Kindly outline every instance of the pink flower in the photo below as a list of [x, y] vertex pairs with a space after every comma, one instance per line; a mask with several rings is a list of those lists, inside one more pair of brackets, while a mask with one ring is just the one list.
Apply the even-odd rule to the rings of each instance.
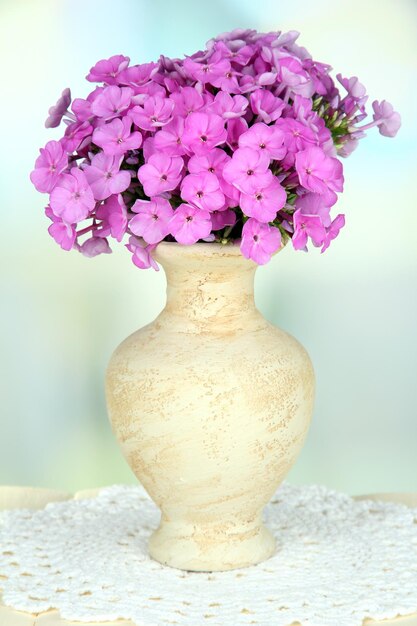
[[71, 102], [71, 92], [69, 88], [67, 88], [62, 91], [62, 93], [56, 104], [49, 108], [48, 113], [49, 114], [47, 119], [45, 122], [45, 128], [51, 128], [58, 127], [61, 121], [64, 114], [66, 113]]
[[239, 140], [239, 147], [248, 147], [257, 150], [265, 150], [270, 159], [282, 159], [285, 155], [287, 150], [284, 144], [284, 134], [280, 129], [274, 126], [268, 126], [263, 123], [256, 123], [247, 130], [247, 131], [240, 135]]
[[264, 151], [246, 148], [238, 148], [234, 153], [231, 160], [224, 166], [223, 173], [225, 180], [244, 193], [249, 193], [261, 187], [267, 187], [271, 181], [273, 176], [269, 166], [270, 158]]
[[230, 62], [226, 59], [221, 58], [221, 54], [213, 54], [210, 59], [202, 62], [197, 62], [189, 58], [185, 58], [183, 65], [185, 71], [189, 77], [204, 84], [209, 83], [214, 84], [212, 81], [229, 71], [231, 68]]
[[156, 271], [159, 271], [159, 267], [153, 258], [151, 254], [154, 249], [155, 249], [156, 245], [146, 245], [145, 242], [142, 242], [135, 237], [130, 237], [129, 242], [125, 247], [132, 253], [132, 261], [138, 268], [143, 269], [147, 269], [151, 267]]
[[306, 215], [301, 212], [301, 208], [295, 211], [293, 216], [294, 228], [294, 233], [292, 238], [292, 242], [294, 249], [307, 251], [307, 241], [309, 236], [312, 240], [314, 245], [317, 246], [322, 245], [326, 236], [326, 231], [319, 216], [317, 215]]
[[276, 228], [260, 222], [253, 218], [249, 218], [245, 223], [242, 230], [242, 238], [240, 248], [244, 257], [252, 260], [261, 265], [265, 264], [270, 261], [272, 254], [280, 248], [281, 244], [281, 236], [280, 231]]
[[117, 118], [106, 124], [95, 129], [92, 138], [93, 143], [102, 148], [105, 154], [113, 156], [122, 155], [127, 151], [139, 148], [142, 142], [142, 137], [139, 131], [131, 133], [132, 120], [128, 115], [121, 119]]
[[196, 154], [201, 154], [210, 150], [226, 141], [227, 134], [224, 125], [224, 120], [219, 116], [215, 114], [209, 115], [205, 113], [193, 112], [186, 118], [184, 134], [183, 133], [182, 141], [185, 147], [190, 149]]
[[345, 217], [343, 214], [339, 214], [335, 218], [330, 225], [326, 230], [326, 234], [321, 251], [323, 253], [329, 246], [331, 241], [337, 237], [341, 229], [345, 224]]
[[114, 55], [108, 59], [99, 61], [91, 68], [89, 73], [86, 77], [87, 80], [91, 82], [103, 82], [109, 85], [116, 84], [119, 73], [127, 67], [130, 61], [129, 57], [121, 55]]
[[93, 129], [92, 125], [87, 121], [82, 122], [75, 122], [68, 125], [65, 131], [64, 137], [61, 138], [60, 142], [65, 150], [70, 153], [80, 148], [81, 144], [88, 138], [88, 140], [91, 136]]
[[84, 172], [94, 194], [95, 200], [104, 200], [113, 194], [117, 194], [126, 190], [129, 186], [131, 180], [130, 171], [120, 171], [120, 167], [123, 157], [110, 156], [103, 153], [99, 153], [92, 158], [91, 164], [85, 168]]
[[60, 143], [56, 141], [49, 141], [44, 148], [40, 148], [40, 156], [36, 159], [35, 168], [30, 175], [30, 180], [38, 191], [42, 193], [51, 193], [58, 181], [61, 174], [68, 166], [68, 159]]
[[239, 95], [233, 96], [221, 90], [215, 97], [210, 109], [215, 113], [219, 115], [226, 120], [243, 116], [245, 113], [249, 103], [246, 97]]
[[48, 233], [52, 236], [56, 243], [58, 243], [63, 250], [70, 251], [74, 246], [76, 236], [76, 232], [73, 225], [63, 222], [61, 218], [55, 216], [50, 207], [46, 207], [45, 214], [52, 220], [52, 224], [48, 228]]
[[174, 212], [168, 200], [157, 196], [150, 201], [138, 200], [133, 205], [131, 210], [137, 214], [129, 221], [129, 228], [133, 234], [142, 237], [148, 244], [155, 244], [163, 240], [170, 232], [170, 221]]
[[374, 101], [372, 105], [374, 111], [373, 118], [376, 123], [377, 121], [378, 129], [381, 135], [389, 137], [394, 137], [397, 133], [401, 125], [401, 117], [393, 108], [391, 104], [385, 100], [381, 101], [382, 102]]
[[284, 136], [284, 144], [288, 151], [292, 153], [295, 153], [317, 143], [316, 137], [314, 133], [311, 129], [300, 122], [289, 118], [282, 118], [276, 121], [275, 127], [283, 132]]
[[240, 199], [240, 207], [245, 215], [256, 218], [258, 221], [267, 223], [273, 221], [276, 217], [277, 212], [284, 207], [287, 197], [285, 190], [274, 176], [268, 185], [269, 186], [257, 188], [249, 194], [242, 193]]
[[171, 191], [177, 187], [180, 181], [184, 163], [182, 158], [178, 156], [170, 157], [161, 153], [154, 153], [149, 157], [148, 162], [139, 168], [138, 173], [138, 178], [142, 184], [146, 195], [150, 197], [158, 195], [167, 191]]
[[182, 117], [176, 116], [165, 126], [154, 135], [154, 149], [163, 153], [169, 156], [182, 156], [188, 152], [182, 143], [182, 137], [184, 130], [184, 120]]
[[225, 206], [225, 197], [220, 188], [219, 179], [213, 174], [208, 172], [199, 174], [190, 174], [183, 179], [181, 186], [181, 197], [187, 202], [205, 211], [209, 211], [219, 210]]
[[72, 109], [77, 119], [77, 121], [82, 122], [87, 120], [93, 116], [91, 108], [92, 104], [100, 94], [104, 91], [104, 87], [96, 87], [96, 89], [88, 95], [86, 99], [77, 98], [73, 101], [72, 105]]
[[242, 118], [234, 118], [227, 121], [227, 144], [234, 152], [238, 147], [238, 143], [240, 136], [248, 130], [248, 125], [246, 121]]
[[343, 168], [341, 162], [335, 158], [327, 156], [321, 148], [317, 147], [311, 147], [296, 154], [295, 159], [296, 170], [301, 184], [304, 188], [316, 193], [324, 194], [329, 190], [335, 192], [343, 190]]
[[301, 213], [305, 215], [317, 215], [320, 217], [322, 224], [326, 227], [330, 226], [331, 221], [330, 214], [330, 206], [325, 195], [314, 193], [309, 193], [297, 198], [295, 204], [296, 209], [301, 209]]
[[181, 89], [181, 91], [175, 92], [170, 95], [170, 100], [174, 101], [174, 114], [185, 118], [187, 116], [191, 113], [202, 109], [205, 105], [205, 100], [199, 91], [195, 87], [187, 86]]
[[211, 231], [212, 226], [209, 212], [194, 207], [187, 204], [181, 204], [175, 211], [170, 223], [171, 233], [180, 244], [189, 245], [196, 243], [199, 239], [203, 239], [209, 236]]
[[103, 119], [108, 120], [118, 116], [129, 108], [133, 93], [132, 89], [129, 87], [123, 87], [121, 88], [115, 85], [104, 88], [91, 105], [91, 110], [94, 115]]
[[172, 118], [172, 114], [174, 107], [174, 103], [170, 100], [160, 95], [157, 95], [147, 98], [142, 106], [136, 106], [131, 109], [130, 114], [135, 124], [141, 129], [149, 131], [154, 131], [158, 128], [163, 126], [169, 122]]
[[82, 243], [78, 249], [83, 255], [87, 257], [92, 258], [101, 254], [110, 254], [112, 251], [106, 238], [97, 236], [93, 236]]
[[215, 231], [221, 230], [227, 226], [233, 226], [236, 222], [236, 213], [230, 209], [219, 211], [214, 211], [210, 214], [212, 225], [212, 230]]
[[250, 95], [250, 102], [253, 113], [259, 116], [260, 120], [268, 124], [274, 121], [280, 117], [285, 105], [284, 101], [279, 98], [274, 96], [271, 92], [264, 89], [259, 89]]
[[117, 77], [118, 84], [136, 87], [147, 85], [150, 82], [152, 78], [157, 72], [159, 67], [158, 63], [150, 62], [131, 66], [121, 70]]
[[122, 196], [120, 194], [116, 195], [112, 195], [96, 210], [96, 218], [103, 221], [100, 233], [106, 236], [109, 234], [120, 242], [126, 232], [128, 223], [127, 212]]
[[62, 218], [62, 220], [70, 224], [78, 223], [87, 217], [94, 208], [95, 204], [93, 193], [88, 183], [85, 173], [74, 166], [68, 174], [63, 174], [52, 191], [50, 198], [50, 205], [55, 215]]
[[221, 176], [225, 163], [229, 161], [230, 157], [222, 150], [215, 147], [214, 149], [204, 154], [192, 156], [189, 160], [188, 165], [188, 171], [192, 174], [196, 174], [208, 172], [214, 174], [218, 177]]

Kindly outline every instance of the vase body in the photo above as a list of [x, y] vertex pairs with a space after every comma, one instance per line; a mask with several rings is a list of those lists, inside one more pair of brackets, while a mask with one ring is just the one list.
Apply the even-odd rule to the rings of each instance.
[[197, 571], [221, 571], [255, 564], [271, 556], [275, 548], [274, 539], [262, 522], [262, 510], [293, 464], [303, 444], [312, 414], [314, 390], [314, 376], [309, 356], [294, 338], [267, 322], [255, 307], [253, 289], [256, 265], [243, 257], [237, 246], [214, 244], [187, 246], [163, 242], [156, 247], [155, 258], [164, 268], [167, 278], [167, 304], [155, 321], [131, 335], [116, 349], [109, 363], [106, 380], [107, 404], [112, 427], [130, 467], [161, 511], [161, 523], [150, 539], [149, 550], [153, 558], [172, 567]]

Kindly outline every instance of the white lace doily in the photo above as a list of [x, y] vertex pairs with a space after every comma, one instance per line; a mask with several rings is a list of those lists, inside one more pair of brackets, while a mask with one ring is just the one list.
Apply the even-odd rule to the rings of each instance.
[[307, 626], [359, 626], [365, 618], [383, 619], [417, 612], [417, 510], [398, 504], [355, 501], [348, 496], [317, 486], [294, 487], [284, 483], [266, 509], [266, 522], [277, 538], [278, 550], [272, 558], [258, 566], [221, 573], [188, 573], [162, 566], [147, 556], [147, 542], [150, 532], [158, 525], [159, 513], [142, 488], [117, 486], [106, 488], [94, 499], [52, 503], [40, 511], [19, 510], [0, 513], [0, 574], [8, 578], [0, 580], [5, 604], [19, 610], [36, 613], [52, 608], [59, 609], [63, 618], [78, 621], [111, 621], [120, 618], [130, 619], [139, 626], [163, 626], [170, 623], [188, 626], [240, 626], [254, 624], [261, 626], [287, 626], [295, 621]]

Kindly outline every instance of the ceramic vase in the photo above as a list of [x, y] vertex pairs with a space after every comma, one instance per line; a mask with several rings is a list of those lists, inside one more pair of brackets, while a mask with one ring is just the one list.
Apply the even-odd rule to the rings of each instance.
[[262, 510], [293, 464], [303, 445], [312, 413], [314, 390], [314, 376], [311, 362], [304, 348], [290, 335], [269, 323], [256, 308], [254, 301], [254, 277], [258, 265], [243, 257], [238, 246], [207, 243], [186, 246], [162, 241], [153, 254], [165, 271], [167, 280], [167, 300], [165, 308], [153, 322], [129, 336], [112, 355], [107, 371], [106, 396], [112, 427], [130, 467], [161, 511], [161, 523], [150, 539], [149, 554], [159, 562], [177, 568], [196, 571], [222, 571], [256, 564], [270, 557], [275, 549], [274, 539], [262, 521]]

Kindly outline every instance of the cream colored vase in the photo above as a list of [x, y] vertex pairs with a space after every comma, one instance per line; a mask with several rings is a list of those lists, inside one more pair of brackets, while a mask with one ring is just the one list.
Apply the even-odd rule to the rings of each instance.
[[164, 268], [167, 278], [167, 304], [155, 321], [131, 335], [114, 352], [107, 371], [106, 393], [112, 427], [130, 467], [162, 512], [160, 525], [150, 538], [149, 554], [159, 562], [176, 568], [199, 571], [218, 571], [248, 566], [266, 560], [275, 550], [274, 538], [262, 522], [262, 510], [293, 464], [303, 444], [311, 417], [314, 392], [314, 376], [309, 356], [294, 338], [267, 322], [255, 307], [253, 290], [256, 265], [242, 256], [238, 246], [202, 243], [190, 246], [162, 242], [156, 249], [155, 258]]

